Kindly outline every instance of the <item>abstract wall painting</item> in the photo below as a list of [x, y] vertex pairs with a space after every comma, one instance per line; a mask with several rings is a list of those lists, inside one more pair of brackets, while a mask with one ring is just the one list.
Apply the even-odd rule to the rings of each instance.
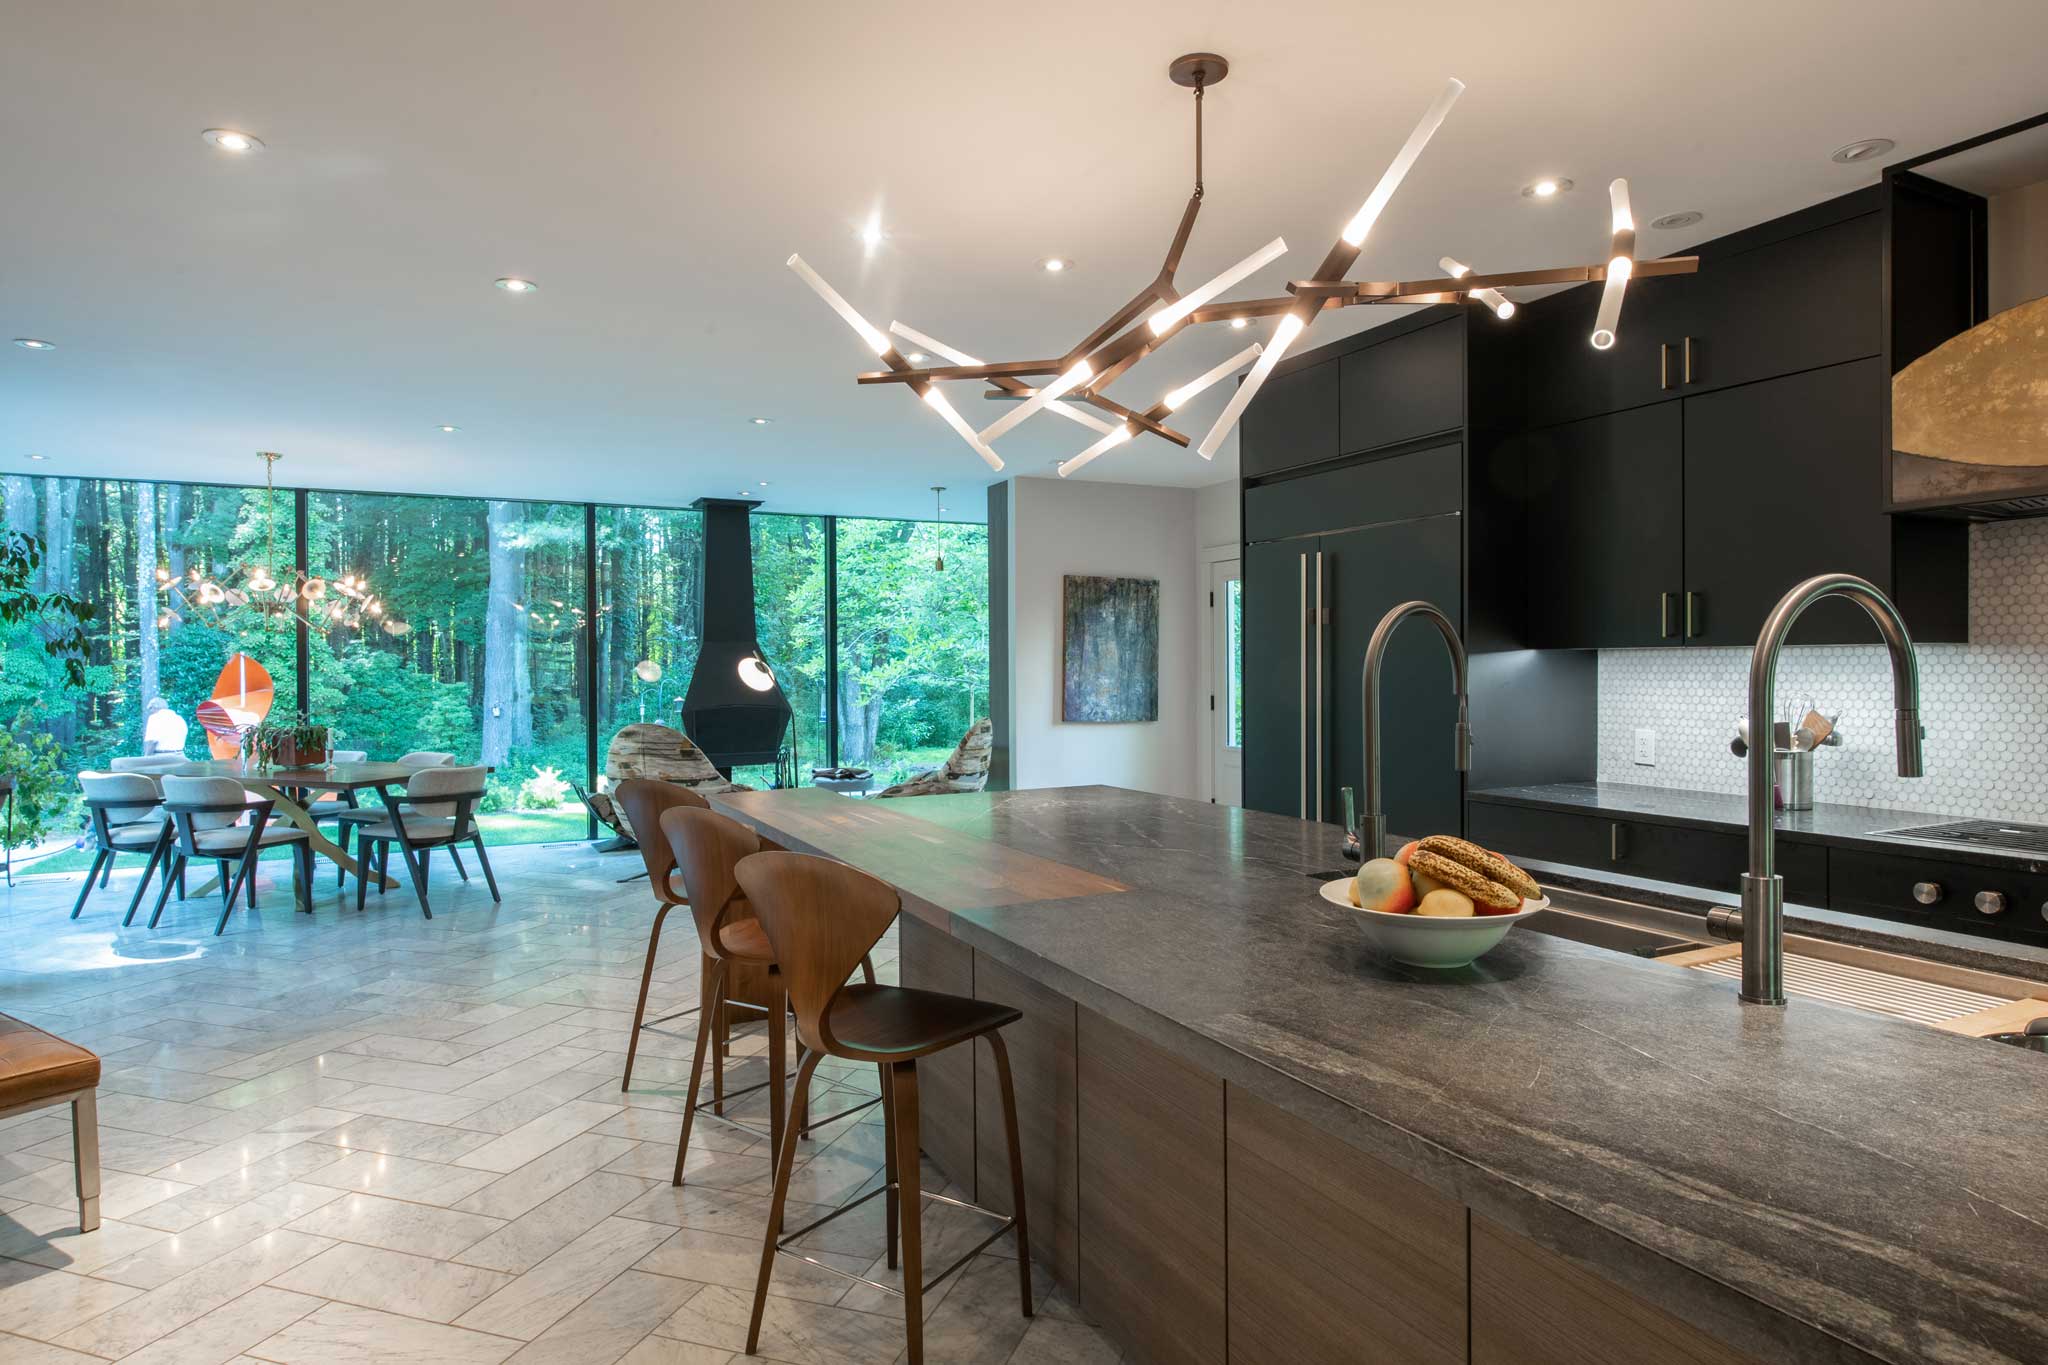
[[1069, 575], [1064, 578], [1063, 615], [1063, 721], [1084, 723], [1156, 722], [1158, 718], [1159, 580]]

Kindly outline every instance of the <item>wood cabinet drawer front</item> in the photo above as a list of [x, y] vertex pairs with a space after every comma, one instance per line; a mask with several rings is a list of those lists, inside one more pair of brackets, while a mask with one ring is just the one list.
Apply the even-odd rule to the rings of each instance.
[[1757, 1358], [1720, 1343], [1666, 1311], [1475, 1213], [1471, 1220], [1471, 1286], [1472, 1294], [1471, 1365], [1672, 1365], [1761, 1365]]
[[[1748, 864], [1746, 835], [1636, 820], [1473, 802], [1467, 811], [1471, 839], [1511, 858], [1521, 857], [1685, 885], [1732, 896], [1740, 892], [1740, 876]], [[1777, 870], [1786, 880], [1786, 898], [1798, 904], [1825, 905], [1829, 871], [1823, 846], [1779, 840], [1776, 845]]]
[[[2029, 942], [2048, 941], [2048, 862], [2016, 863], [2009, 869], [1942, 860], [1919, 853], [1885, 854], [1838, 849], [1830, 850], [1830, 908]], [[1989, 915], [1977, 909], [1975, 901], [1980, 892], [2003, 896], [2004, 910]], [[1922, 904], [1915, 896], [1916, 887], [1925, 885], [1936, 898], [1932, 904]]]
[[1347, 454], [1370, 450], [1458, 429], [1464, 421], [1464, 322], [1460, 317], [1448, 319], [1340, 357], [1339, 450]]
[[1340, 453], [1338, 434], [1338, 361], [1331, 360], [1272, 377], [1242, 418], [1240, 437], [1241, 472], [1247, 479], [1331, 459]]
[[1464, 1365], [1467, 1333], [1467, 1213], [1463, 1205], [1236, 1087], [1228, 1088], [1229, 1356], [1232, 1365], [1298, 1365], [1313, 1361], [1366, 1360], [1392, 1365]]
[[1248, 489], [1244, 496], [1244, 533], [1247, 541], [1258, 542], [1460, 511], [1463, 499], [1462, 445], [1454, 443]]

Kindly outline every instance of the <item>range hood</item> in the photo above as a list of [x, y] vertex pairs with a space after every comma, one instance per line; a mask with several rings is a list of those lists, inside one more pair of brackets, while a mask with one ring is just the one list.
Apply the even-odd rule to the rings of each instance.
[[701, 575], [701, 647], [681, 711], [685, 731], [716, 767], [728, 776], [733, 766], [775, 763], [792, 716], [791, 706], [760, 650], [757, 635], [749, 514], [759, 500], [701, 498], [690, 505], [703, 513], [703, 571]]

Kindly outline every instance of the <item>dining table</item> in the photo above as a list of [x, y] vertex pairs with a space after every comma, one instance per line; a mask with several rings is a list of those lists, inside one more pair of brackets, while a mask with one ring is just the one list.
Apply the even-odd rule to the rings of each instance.
[[[369, 869], [321, 831], [313, 808], [322, 793], [353, 794], [368, 790], [382, 794], [395, 786], [402, 788], [414, 774], [435, 765], [368, 761], [292, 767], [246, 768], [239, 760], [197, 760], [161, 769], [158, 775], [227, 777], [238, 782], [253, 796], [272, 803], [274, 813], [305, 833], [313, 851], [330, 859], [347, 873], [371, 879], [381, 889], [397, 889], [401, 883], [373, 869]], [[483, 765], [487, 774], [495, 770], [491, 765]], [[210, 883], [195, 895], [213, 888]]]

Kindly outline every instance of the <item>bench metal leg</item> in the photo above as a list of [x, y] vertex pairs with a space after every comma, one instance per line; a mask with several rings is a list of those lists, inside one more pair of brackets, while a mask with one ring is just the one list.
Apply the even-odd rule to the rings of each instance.
[[76, 1186], [79, 1203], [81, 1232], [92, 1232], [100, 1227], [100, 1163], [96, 1097], [96, 1091], [88, 1091], [71, 1100], [74, 1131], [74, 1157]]

